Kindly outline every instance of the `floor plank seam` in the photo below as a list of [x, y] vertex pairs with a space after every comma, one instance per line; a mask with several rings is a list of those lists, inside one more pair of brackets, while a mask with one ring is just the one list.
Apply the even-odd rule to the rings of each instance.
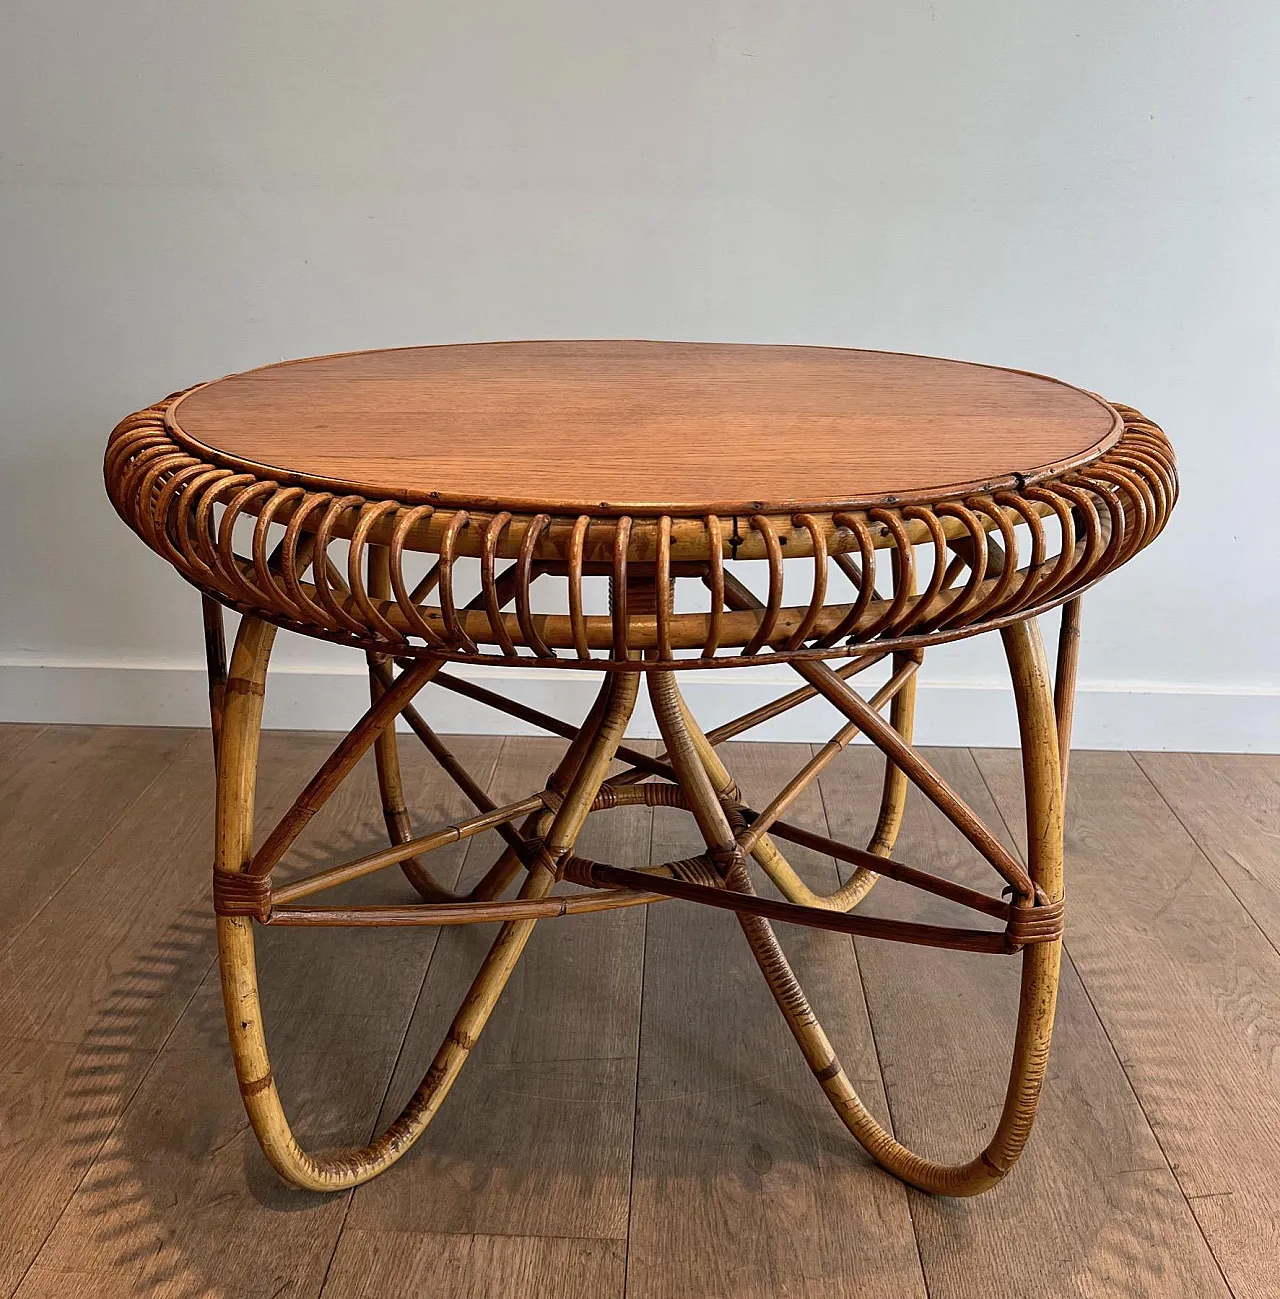
[[316, 1293], [316, 1299], [322, 1299], [345, 1231], [346, 1225], [355, 1196], [356, 1187], [345, 1193], [345, 1203], [342, 1217], [335, 1234], [334, 1243], [321, 1278], [320, 1285]]
[[[355, 1227], [353, 1231], [364, 1234], [380, 1236], [395, 1236], [419, 1240], [430, 1239], [474, 1239], [509, 1240], [531, 1242], [591, 1243], [615, 1248], [623, 1243], [623, 1237], [612, 1237], [595, 1234], [578, 1235], [553, 1232], [529, 1232], [494, 1230], [454, 1230], [433, 1228], [425, 1230], [401, 1228], [393, 1225], [374, 1227]], [[513, 1294], [510, 1299], [517, 1299]], [[522, 1294], [518, 1299], [525, 1299]]]
[[[88, 1031], [75, 1039], [61, 1037], [56, 1034], [49, 1035], [33, 1030], [26, 1033], [11, 1033], [6, 1035], [16, 1040], [38, 1042], [44, 1045], [60, 1045], [75, 1049], [81, 1048], [89, 1035]], [[182, 903], [179, 914], [199, 913], [212, 916], [211, 886], [207, 881], [201, 883], [196, 893]], [[200, 976], [197, 987], [201, 987], [218, 960], [215, 954]], [[9, 966], [9, 950], [0, 954], [0, 961]], [[175, 1025], [186, 1012], [189, 1000], [179, 1012]]]
[[[888, 1134], [896, 1139], [896, 1129], [888, 1085], [885, 1076], [870, 1003], [866, 990], [856, 939], [851, 934], [848, 941], [857, 972], [859, 990], [870, 1033], [872, 1049], [879, 1075], [880, 1088], [885, 1101]], [[913, 1196], [905, 1187], [900, 1187], [900, 1192], [905, 1198], [907, 1214], [912, 1228], [912, 1236], [920, 1279], [926, 1299], [931, 1299], [932, 1293], [926, 1268], [914, 1209]], [[835, 837], [826, 802], [822, 780], [815, 781], [827, 837]], [[837, 861], [835, 865], [837, 877], [844, 884], [845, 875]], [[810, 745], [811, 752], [817, 752], [817, 746]]]
[[1280, 948], [1216, 864], [1208, 850], [1200, 841], [1184, 820], [1145, 767], [1137, 753], [1129, 753], [1144, 778], [1216, 876], [1223, 884], [1273, 951], [1280, 957]]
[[1193, 1200], [1206, 1197], [1189, 1195], [1173, 1164], [1125, 1065], [1112, 1038], [1111, 1033], [1081, 971], [1064, 942], [1063, 955], [1075, 973], [1127, 1084], [1130, 1092], [1164, 1160], [1170, 1176], [1178, 1189], [1228, 1293], [1234, 1298], [1236, 1294], [1195, 1210]]
[[114, 818], [82, 856], [74, 868], [0, 948], [0, 957], [6, 955], [17, 941], [79, 874], [84, 866], [105, 842], [133, 808], [153, 789], [156, 784], [176, 763], [191, 745], [197, 741], [204, 732], [195, 731], [187, 742], [179, 747], [171, 758], [139, 792], [121, 808], [118, 816]]
[[[383, 1097], [375, 1114], [370, 1128], [370, 1141], [376, 1136], [379, 1120], [387, 1102], [410, 1032], [438, 947], [439, 936], [437, 932], [412, 1005], [406, 1017], [401, 1041], [389, 1070]], [[329, 1277], [344, 1235], [347, 1222], [358, 1188], [354, 1188], [346, 1193], [344, 1208], [315, 1298], [321, 1299], [327, 1286]]]
[[[1228, 1294], [1235, 1298], [1236, 1294], [1194, 1208], [1191, 1200], [1145, 1107], [1102, 1013], [1093, 996], [1083, 972], [1075, 961], [1064, 938], [1062, 955], [1075, 974], [1134, 1100], [1181, 1196]], [[981, 764], [974, 758], [974, 764], [1008, 835], [1017, 842], [1004, 810], [991, 788]], [[1068, 892], [1070, 878], [1068, 865]]]
[[[645, 1005], [645, 992], [647, 969], [649, 908], [643, 909], [639, 987], [640, 991], [640, 1005], [637, 1020], [632, 1136], [628, 1173], [628, 1197], [627, 1228], [624, 1246], [622, 1299], [627, 1299], [630, 1289], [631, 1244], [634, 1197], [633, 1193], [639, 1120], [640, 1080], [644, 1033]], [[649, 841], [646, 861], [653, 865], [655, 810], [650, 807], [648, 820], [649, 830]]]
[[[405, 1020], [402, 1038], [388, 1072], [384, 1095], [371, 1123], [370, 1140], [374, 1138], [393, 1085], [439, 948], [440, 930], [436, 929], [417, 992]], [[359, 1187], [355, 1187], [346, 1193], [346, 1201], [315, 1299], [322, 1299], [346, 1229], [347, 1224]], [[502, 765], [502, 758], [507, 749], [510, 737], [502, 737], [494, 763], [485, 782], [486, 790], [491, 789], [496, 774]], [[466, 844], [453, 881], [455, 889], [463, 874], [475, 839], [470, 839]]]

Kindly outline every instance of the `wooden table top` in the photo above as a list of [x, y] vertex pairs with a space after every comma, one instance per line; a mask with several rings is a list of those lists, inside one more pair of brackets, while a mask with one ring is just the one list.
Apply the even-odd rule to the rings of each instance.
[[1021, 478], [1031, 481], [1094, 457], [1118, 439], [1122, 421], [1103, 400], [1050, 378], [984, 366], [910, 355], [812, 347], [622, 341], [471, 344], [366, 352], [291, 362], [228, 377], [196, 389], [175, 404], [168, 417], [173, 434], [197, 453], [267, 476], [375, 498], [528, 511], [758, 511], [836, 507], [878, 500], [934, 498]]

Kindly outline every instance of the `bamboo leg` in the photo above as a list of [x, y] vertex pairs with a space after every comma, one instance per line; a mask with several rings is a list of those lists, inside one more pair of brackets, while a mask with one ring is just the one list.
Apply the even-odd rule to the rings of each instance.
[[[384, 817], [390, 843], [396, 845], [409, 842], [414, 836], [404, 794], [394, 719], [378, 736], [373, 745], [376, 770]], [[438, 883], [420, 858], [412, 857], [400, 863], [401, 870], [424, 901], [456, 901], [456, 895]], [[375, 674], [370, 671], [370, 701], [375, 704], [385, 691]], [[369, 655], [371, 666], [376, 656]]]
[[[883, 857], [890, 857], [901, 826], [909, 784], [907, 773], [886, 753], [882, 796], [875, 830], [868, 844], [868, 851]], [[913, 674], [891, 702], [890, 725], [909, 746], [913, 737], [918, 674]], [[842, 890], [851, 894], [850, 907], [856, 905], [876, 883], [879, 875], [867, 868], [858, 866]], [[892, 567], [895, 593], [904, 582], [911, 596], [916, 594], [916, 569], [913, 563], [903, 563], [903, 555], [895, 550]], [[898, 672], [913, 659], [918, 665], [923, 659], [923, 651], [915, 655], [898, 653], [892, 657], [893, 672]]]
[[[587, 744], [600, 725], [609, 701], [609, 691], [602, 689], [598, 694], [587, 716], [547, 784], [547, 788], [562, 794], [566, 791], [582, 762]], [[522, 868], [522, 864], [514, 849], [509, 844], [468, 896], [468, 901], [492, 901], [503, 893]], [[530, 815], [522, 825], [520, 832], [524, 838], [545, 836], [551, 821], [551, 813], [544, 811]]]
[[[789, 901], [811, 906], [845, 910], [839, 891], [828, 896], [818, 895], [811, 890], [794, 870], [771, 836], [765, 834], [753, 846], [751, 855]], [[671, 677], [669, 689], [674, 693], [681, 726], [717, 796], [738, 799], [740, 791], [716, 750], [698, 726]]]
[[[878, 856], [890, 857], [902, 825], [909, 785], [908, 775], [886, 755], [883, 789], [876, 827], [868, 844], [868, 850]], [[918, 673], [911, 677], [894, 697], [890, 707], [890, 725], [909, 745], [913, 738], [918, 678]], [[849, 906], [856, 905], [867, 893], [879, 877], [867, 867], [858, 867], [843, 888], [853, 893]], [[906, 654], [894, 654], [892, 667], [896, 673], [911, 656]]]
[[208, 681], [211, 728], [215, 765], [217, 761], [220, 743], [227, 673], [225, 634], [222, 605], [207, 595], [202, 595], [202, 607]]
[[[877, 872], [859, 864], [841, 887], [826, 895], [815, 893], [800, 877], [767, 833], [752, 845], [750, 853], [784, 896], [797, 904], [847, 912], [861, 902], [879, 879]], [[886, 753], [884, 783], [877, 823], [867, 850], [886, 859], [891, 854], [901, 826], [909, 782], [907, 774]], [[680, 696], [681, 718], [718, 793], [737, 796], [736, 785], [715, 750], [728, 728], [719, 728], [710, 738], [702, 733]], [[917, 681], [913, 673], [891, 698], [889, 726], [910, 746], [913, 736]], [[820, 692], [812, 684], [775, 705], [778, 712]], [[914, 656], [900, 652], [892, 657], [893, 674], [899, 673]], [[861, 669], [860, 659], [832, 674], [843, 681]], [[763, 708], [738, 720], [764, 719], [773, 712]], [[920, 663], [922, 655], [916, 654], [915, 661]]]
[[[1018, 1017], [1006, 1099], [994, 1135], [983, 1151], [965, 1164], [946, 1165], [924, 1158], [905, 1147], [880, 1126], [858, 1098], [776, 939], [770, 924], [759, 917], [739, 914], [740, 923], [774, 997], [805, 1058], [840, 1119], [865, 1149], [888, 1171], [924, 1191], [949, 1196], [977, 1195], [1003, 1179], [1020, 1155], [1031, 1130], [1047, 1060], [1056, 1002], [1061, 942], [1033, 944], [1024, 948]], [[1036, 624], [1031, 620], [1002, 630], [1017, 704], [1022, 745], [1030, 876], [1053, 901], [1062, 896], [1062, 795], [1052, 688]], [[687, 753], [699, 754], [671, 681], [655, 692], [655, 709], [682, 784], [710, 848], [728, 851], [728, 824], [704, 764], [690, 764]], [[739, 854], [727, 878], [731, 886], [750, 892], [750, 881]]]
[[[394, 717], [374, 741], [375, 763], [386, 828], [391, 845], [404, 844], [413, 838], [413, 830], [404, 795]], [[403, 873], [424, 901], [457, 901], [455, 894], [438, 883], [420, 858], [412, 857], [399, 864]], [[370, 544], [368, 562], [368, 593], [373, 600], [388, 599], [390, 594], [389, 549], [384, 546]], [[373, 670], [374, 663], [383, 664], [389, 661], [385, 656], [368, 655], [370, 667], [370, 699], [375, 705], [386, 689]]]
[[[396, 845], [409, 842], [414, 836], [404, 794], [394, 719], [378, 736], [373, 745], [377, 776], [384, 817], [390, 843]], [[457, 896], [437, 882], [420, 858], [412, 857], [400, 863], [401, 870], [424, 901], [454, 901]], [[377, 677], [370, 672], [370, 701], [375, 704], [385, 691]]]
[[[219, 960], [230, 1043], [245, 1109], [266, 1157], [283, 1179], [304, 1190], [333, 1191], [358, 1185], [387, 1168], [411, 1146], [433, 1118], [489, 1016], [532, 931], [534, 920], [504, 923], [420, 1087], [397, 1119], [368, 1145], [311, 1157], [300, 1148], [285, 1117], [271, 1070], [258, 992], [251, 918], [238, 916], [218, 917]], [[251, 858], [254, 791], [263, 694], [275, 627], [245, 616], [236, 641], [226, 699], [218, 772], [216, 850], [217, 869], [242, 872]], [[570, 848], [604, 778], [633, 707], [638, 684], [634, 674], [612, 675], [601, 693], [608, 697], [595, 729], [583, 737], [582, 757], [548, 831], [545, 850], [526, 878], [521, 897], [544, 897], [555, 881], [554, 864]]]
[[1080, 637], [1081, 613], [1081, 597], [1077, 596], [1063, 605], [1058, 639], [1054, 688], [1055, 711], [1058, 733], [1060, 763], [1064, 796], [1067, 783]]
[[[818, 894], [811, 889], [793, 868], [772, 837], [765, 833], [752, 845], [751, 855], [787, 899], [798, 904], [832, 910], [849, 911], [861, 901], [880, 877], [865, 866], [856, 866], [848, 881], [830, 894]], [[906, 776], [886, 758], [885, 787], [876, 829], [868, 850], [886, 858], [890, 855], [901, 825], [907, 786]], [[736, 799], [740, 792], [711, 741], [700, 729], [677, 689], [676, 695], [683, 725], [717, 794]], [[908, 743], [911, 739], [914, 717], [915, 679], [912, 675], [895, 695], [891, 704], [890, 722]], [[895, 656], [895, 671], [905, 664], [908, 656]]]

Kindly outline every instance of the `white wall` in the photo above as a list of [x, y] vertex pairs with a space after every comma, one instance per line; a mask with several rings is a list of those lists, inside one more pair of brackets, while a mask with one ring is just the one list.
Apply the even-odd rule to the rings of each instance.
[[[1185, 495], [1163, 539], [1087, 601], [1082, 743], [1280, 748], [1280, 585], [1275, 576], [1274, 485], [1280, 478], [1280, 242], [1277, 238], [1280, 10], [1272, 1], [1017, 4], [986, 0], [732, 3], [587, 1], [172, 4], [172, 0], [7, 0], [0, 15], [0, 618], [0, 708], [7, 717], [197, 721], [198, 610], [193, 594], [114, 519], [100, 487], [101, 445], [119, 416], [183, 384], [283, 357], [372, 346], [486, 338], [611, 336], [823, 343], [931, 352], [1050, 372], [1139, 406], [1169, 430], [1180, 453]], [[995, 647], [972, 643], [933, 655], [929, 738], [958, 741], [1000, 671]], [[321, 644], [292, 643], [280, 661], [322, 672], [351, 665]], [[332, 704], [331, 679], [292, 674], [296, 706], [275, 719], [296, 721], [309, 699]]]

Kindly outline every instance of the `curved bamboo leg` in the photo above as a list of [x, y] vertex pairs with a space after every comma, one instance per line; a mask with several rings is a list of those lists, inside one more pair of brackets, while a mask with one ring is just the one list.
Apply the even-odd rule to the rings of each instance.
[[[1061, 942], [1033, 944], [1024, 949], [1017, 1026], [1006, 1098], [994, 1135], [983, 1151], [964, 1164], [947, 1165], [922, 1157], [898, 1142], [867, 1111], [848, 1079], [769, 925], [761, 918], [740, 914], [738, 918], [756, 959], [798, 1045], [840, 1119], [874, 1159], [894, 1175], [926, 1192], [950, 1196], [972, 1196], [990, 1188], [1005, 1176], [1019, 1157], [1031, 1130], [1047, 1060], [1056, 1003]], [[1063, 810], [1053, 691], [1036, 623], [1029, 621], [1002, 630], [1018, 709], [1026, 798], [1028, 865], [1032, 879], [1054, 901], [1062, 896]], [[698, 752], [685, 728], [680, 704], [655, 698], [655, 706], [673, 762], [709, 846], [727, 853], [732, 836], [713, 786], [701, 762], [690, 764], [687, 754]], [[750, 891], [750, 879], [739, 854], [727, 878], [730, 886]]]
[[[532, 931], [534, 920], [504, 923], [419, 1088], [399, 1116], [369, 1145], [312, 1156], [303, 1151], [292, 1134], [272, 1075], [258, 992], [251, 918], [221, 915], [218, 919], [219, 960], [229, 1036], [240, 1090], [252, 1127], [269, 1162], [287, 1182], [306, 1190], [335, 1191], [359, 1185], [389, 1167], [415, 1142], [436, 1114], [496, 1003]], [[251, 856], [254, 793], [263, 692], [275, 628], [245, 616], [236, 641], [226, 695], [218, 771], [216, 853], [218, 869], [243, 870]], [[601, 692], [608, 696], [597, 726], [583, 741], [583, 756], [547, 832], [544, 851], [528, 873], [520, 897], [544, 897], [555, 882], [554, 865], [573, 843], [614, 756], [634, 704], [638, 685], [634, 674], [612, 675]]]
[[1058, 642], [1054, 686], [1062, 785], [1065, 793], [1067, 784], [1080, 637], [1081, 597], [1077, 596], [1063, 605]]
[[[389, 841], [394, 846], [411, 841], [413, 833], [404, 793], [394, 718], [373, 743], [378, 784]], [[423, 900], [429, 902], [458, 900], [456, 894], [439, 884], [420, 858], [412, 857], [400, 863], [402, 872]], [[367, 585], [369, 594], [375, 601], [390, 597], [389, 549], [385, 546], [369, 545]], [[371, 703], [376, 703], [383, 692], [382, 684], [372, 670], [373, 662], [385, 663], [389, 661], [385, 656], [368, 655], [371, 668], [369, 679]]]
[[[384, 818], [390, 843], [394, 846], [409, 842], [414, 836], [405, 798], [394, 719], [376, 738], [373, 745], [377, 777]], [[458, 895], [438, 882], [419, 857], [411, 857], [399, 863], [402, 871], [424, 902], [459, 901]], [[377, 677], [371, 671], [370, 676], [370, 702], [375, 704], [384, 691]]]
[[222, 606], [207, 595], [202, 594], [202, 606], [207, 673], [209, 685], [209, 700], [214, 759], [216, 765], [220, 740], [223, 706], [227, 675], [224, 622]]
[[[848, 880], [831, 894], [818, 894], [800, 877], [771, 837], [766, 834], [753, 846], [751, 855], [788, 900], [801, 905], [848, 912], [865, 897], [881, 876], [864, 866], [856, 867]], [[890, 856], [902, 824], [909, 782], [905, 774], [886, 755], [883, 792], [875, 829], [867, 850], [883, 857]], [[717, 793], [737, 798], [737, 787], [715, 748], [703, 733], [677, 691], [682, 722]], [[913, 738], [917, 676], [910, 676], [900, 688], [890, 703], [890, 723], [908, 744]], [[901, 653], [893, 656], [893, 671], [898, 671], [911, 656]]]
[[[885, 754], [884, 780], [876, 827], [868, 844], [868, 852], [886, 858], [891, 855], [901, 829], [909, 786], [907, 775]], [[894, 696], [890, 706], [890, 723], [909, 745], [913, 739], [918, 673], [911, 676]], [[851, 909], [864, 898], [880, 877], [868, 867], [858, 866], [837, 894], [847, 902], [844, 909]], [[894, 654], [892, 661], [893, 671], [898, 671], [911, 656], [904, 654]]]
[[[588, 742], [600, 725], [610, 698], [608, 691], [601, 689], [584, 721], [547, 784], [547, 788], [559, 794], [566, 792], [583, 759]], [[467, 901], [492, 901], [501, 896], [523, 865], [513, 848], [508, 845], [467, 897]], [[526, 837], [544, 838], [551, 823], [552, 812], [545, 810], [531, 814], [522, 825], [520, 833]]]

